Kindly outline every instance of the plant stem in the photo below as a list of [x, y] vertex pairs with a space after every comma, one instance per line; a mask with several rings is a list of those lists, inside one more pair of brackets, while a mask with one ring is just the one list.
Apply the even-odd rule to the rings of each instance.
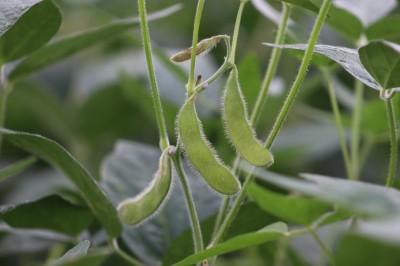
[[165, 123], [162, 106], [160, 98], [156, 79], [152, 55], [151, 45], [150, 41], [148, 24], [145, 0], [138, 0], [139, 11], [140, 17], [140, 23], [146, 58], [152, 94], [153, 104], [156, 114], [156, 118], [159, 131], [160, 139], [160, 146], [161, 150], [166, 149], [169, 145], [169, 141], [166, 128]]
[[334, 88], [332, 82], [329, 70], [325, 68], [321, 68], [323, 74], [327, 85], [331, 104], [338, 133], [344, 162], [347, 175], [348, 179], [353, 179], [352, 173], [351, 162], [350, 160], [348, 148], [346, 142], [346, 138], [344, 132], [343, 125], [339, 108]]
[[[4, 127], [5, 123], [5, 117], [7, 105], [8, 96], [11, 91], [13, 87], [13, 83], [7, 82], [4, 86], [1, 83], [0, 86], [0, 128]], [[2, 143], [3, 139], [2, 135], [0, 135], [0, 155], [1, 153]], [[0, 75], [0, 80], [1, 80], [1, 76]], [[2, 71], [3, 70], [0, 70], [1, 73]]]
[[115, 238], [111, 240], [113, 249], [116, 253], [132, 265], [137, 266], [145, 266], [141, 262], [132, 257], [128, 254], [121, 250], [119, 246], [116, 238]]
[[317, 243], [321, 250], [324, 254], [328, 260], [330, 265], [335, 265], [335, 262], [332, 254], [330, 250], [329, 249], [320, 238], [317, 233], [313, 230], [309, 230], [309, 232], [310, 232]]
[[194, 241], [195, 253], [202, 251], [204, 247], [201, 229], [200, 224], [195, 207], [195, 206], [190, 189], [190, 187], [184, 172], [181, 159], [180, 152], [177, 152], [172, 158], [173, 162], [179, 178], [186, 200], [188, 208], [191, 225], [193, 239]]
[[237, 43], [239, 32], [241, 20], [242, 15], [245, 4], [250, 0], [241, 0], [236, 19], [232, 39], [231, 49], [229, 57], [229, 63], [230, 61], [233, 65], [235, 61], [235, 59]]
[[396, 173], [397, 155], [398, 144], [397, 139], [397, 129], [396, 122], [395, 113], [393, 109], [393, 98], [392, 98], [385, 100], [385, 104], [387, 112], [389, 125], [390, 135], [391, 145], [390, 160], [388, 177], [387, 179], [386, 186], [391, 187], [393, 186]]
[[357, 80], [355, 84], [355, 104], [353, 112], [352, 125], [351, 149], [352, 174], [352, 180], [359, 180], [359, 155], [360, 137], [361, 125], [362, 113], [363, 95], [364, 87], [361, 82]]
[[189, 78], [187, 86], [187, 91], [189, 96], [194, 93], [195, 81], [195, 69], [196, 63], [197, 47], [199, 30], [202, 13], [205, 0], [199, 0], [197, 6], [195, 17], [193, 32], [192, 43], [191, 63], [189, 75]]
[[[312, 56], [313, 50], [318, 38], [318, 36], [331, 4], [333, 0], [324, 0], [312, 31], [298, 74], [287, 98], [275, 124], [265, 144], [266, 148], [270, 148], [293, 102], [306, 73], [307, 68]], [[253, 174], [249, 174], [246, 179], [238, 196], [235, 200], [229, 212], [214, 238], [209, 246], [212, 246], [220, 242], [235, 217], [246, 194], [249, 186], [255, 178]]]
[[[281, 53], [281, 49], [277, 47], [274, 47], [271, 56], [265, 76], [263, 80], [261, 89], [260, 90], [253, 110], [251, 116], [250, 120], [252, 125], [255, 125], [257, 123], [266, 100], [267, 95], [271, 82], [276, 72]], [[275, 40], [275, 44], [278, 45], [283, 43], [285, 34], [287, 27], [287, 22], [290, 15], [291, 6], [283, 2], [283, 8], [280, 22]]]

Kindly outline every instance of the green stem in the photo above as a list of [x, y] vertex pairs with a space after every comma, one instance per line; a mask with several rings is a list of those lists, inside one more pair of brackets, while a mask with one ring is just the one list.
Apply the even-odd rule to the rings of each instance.
[[113, 249], [115, 252], [129, 263], [132, 265], [137, 266], [145, 266], [141, 262], [132, 257], [128, 254], [121, 250], [119, 246], [116, 238], [115, 238], [111, 240]]
[[393, 186], [396, 173], [397, 155], [398, 144], [397, 139], [397, 131], [395, 113], [393, 109], [393, 98], [392, 98], [385, 100], [385, 104], [387, 112], [389, 125], [391, 145], [390, 160], [388, 177], [387, 179], [386, 186], [391, 187]]
[[[260, 90], [253, 110], [251, 116], [250, 120], [252, 125], [256, 124], [260, 116], [262, 110], [265, 103], [268, 91], [273, 78], [276, 72], [281, 53], [281, 49], [277, 47], [274, 47], [271, 56], [262, 85], [261, 90]], [[287, 22], [290, 15], [291, 6], [283, 2], [283, 8], [280, 22], [275, 40], [275, 44], [278, 45], [283, 43], [285, 34], [287, 27]]]
[[199, 0], [197, 6], [195, 17], [193, 32], [192, 43], [191, 63], [187, 88], [188, 95], [189, 95], [193, 94], [195, 85], [195, 69], [196, 63], [197, 47], [199, 30], [202, 13], [205, 0]]
[[232, 38], [232, 42], [231, 49], [229, 57], [229, 63], [230, 61], [233, 65], [235, 61], [235, 58], [237, 43], [239, 32], [241, 20], [242, 15], [245, 4], [250, 0], [241, 0], [236, 19], [235, 24], [234, 30]]
[[355, 104], [353, 112], [352, 125], [351, 149], [352, 174], [352, 180], [359, 180], [359, 173], [360, 169], [359, 164], [359, 153], [360, 141], [361, 125], [362, 113], [363, 95], [364, 87], [361, 82], [357, 80], [355, 84]]
[[[11, 91], [13, 87], [13, 83], [6, 83], [5, 86], [1, 85], [0, 86], [0, 128], [4, 127], [5, 123], [5, 117], [6, 113], [8, 96]], [[2, 143], [3, 139], [2, 135], [0, 135], [0, 155], [1, 153]], [[1, 68], [0, 66], [0, 70], [1, 72]], [[0, 78], [1, 80], [1, 75]]]
[[331, 4], [332, 0], [325, 0], [322, 5], [313, 29], [305, 52], [296, 78], [291, 88], [288, 96], [284, 103], [283, 107], [280, 112], [271, 132], [266, 141], [265, 145], [268, 149], [271, 146], [277, 135], [297, 94], [306, 74], [308, 66], [312, 56], [314, 48], [318, 38], [318, 36], [322, 27], [326, 16]]
[[138, 4], [139, 8], [141, 29], [145, 52], [151, 88], [152, 93], [153, 105], [155, 109], [160, 138], [160, 147], [162, 150], [166, 149], [169, 145], [169, 141], [166, 128], [165, 123], [162, 106], [160, 98], [156, 80], [154, 66], [152, 56], [151, 44], [150, 41], [148, 24], [146, 8], [145, 0], [138, 0]]
[[201, 229], [200, 224], [195, 207], [195, 206], [190, 189], [190, 187], [184, 172], [180, 155], [180, 152], [177, 152], [172, 158], [173, 162], [179, 178], [186, 200], [188, 208], [191, 225], [193, 238], [195, 246], [195, 253], [202, 251], [204, 247]]
[[344, 162], [347, 175], [348, 179], [353, 179], [352, 173], [351, 162], [350, 160], [348, 148], [346, 142], [346, 138], [344, 132], [343, 125], [339, 108], [334, 88], [332, 82], [329, 70], [325, 68], [321, 68], [327, 85], [331, 104], [338, 133]]
[[310, 232], [317, 243], [321, 250], [324, 254], [328, 260], [330, 265], [334, 266], [335, 264], [335, 262], [332, 254], [328, 247], [325, 244], [320, 238], [317, 233], [313, 230], [310, 230]]
[[[313, 50], [318, 38], [318, 36], [331, 4], [332, 0], [324, 0], [323, 4], [321, 7], [313, 29], [298, 73], [295, 81], [280, 113], [271, 133], [267, 139], [265, 144], [266, 148], [270, 148], [293, 102], [306, 73], [307, 68], [312, 56]], [[220, 242], [236, 215], [240, 207], [247, 192], [249, 186], [255, 178], [251, 173], [247, 177], [239, 194], [235, 200], [231, 209], [210, 245], [210, 247]]]

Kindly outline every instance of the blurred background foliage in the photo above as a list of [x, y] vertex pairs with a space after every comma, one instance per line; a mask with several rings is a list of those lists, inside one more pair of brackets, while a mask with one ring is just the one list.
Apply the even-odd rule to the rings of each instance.
[[[135, 27], [116, 38], [107, 39], [97, 45], [18, 82], [9, 98], [5, 127], [15, 130], [37, 133], [55, 140], [62, 144], [99, 179], [101, 162], [112, 150], [115, 143], [121, 139], [132, 140], [158, 147], [158, 138], [147, 78], [139, 28]], [[270, 170], [285, 174], [296, 175], [300, 172], [310, 172], [334, 176], [346, 176], [327, 92], [320, 72], [310, 65], [308, 74], [293, 108], [272, 149], [275, 156], [275, 163]], [[182, 4], [182, 9], [171, 16], [149, 23], [153, 47], [165, 57], [156, 56], [156, 71], [170, 138], [175, 144], [175, 116], [184, 99], [187, 64], [183, 64], [183, 73], [161, 60], [179, 50], [190, 46], [196, 1], [164, 0], [152, 0], [147, 3], [148, 12], [152, 12], [178, 3]], [[244, 11], [238, 44], [237, 61], [240, 73], [240, 80], [250, 111], [254, 103], [272, 49], [260, 43], [273, 42], [276, 25], [260, 14], [250, 2]], [[365, 92], [365, 108], [363, 119], [362, 146], [362, 180], [382, 184], [385, 177], [389, 153], [389, 141], [385, 110], [378, 98], [378, 92], [368, 88]], [[129, 0], [56, 0], [63, 14], [63, 24], [57, 36], [62, 36], [108, 23], [118, 18], [138, 16], [136, 2]], [[43, 197], [61, 189], [71, 189], [69, 184], [43, 162], [39, 161], [27, 171], [0, 183], [0, 203], [7, 204]], [[224, 136], [219, 110], [220, 95], [224, 77], [210, 86], [199, 101], [204, 128], [208, 137], [226, 162], [232, 162], [234, 153]], [[263, 139], [268, 132], [297, 71], [299, 60], [291, 53], [284, 50], [269, 98], [257, 128], [258, 136]], [[220, 34], [232, 34], [239, 0], [206, 1], [200, 32], [200, 39]], [[50, 241], [19, 243], [15, 237], [13, 243], [9, 238], [0, 245], [0, 265], [34, 265], [34, 261], [42, 261], [46, 258]], [[335, 69], [340, 105], [345, 122], [350, 125], [354, 79], [339, 67]], [[275, 254], [276, 245], [262, 245], [226, 257], [221, 260], [221, 265], [242, 265], [250, 261], [252, 265], [267, 265], [260, 254]], [[199, 58], [197, 72], [205, 77], [211, 75], [223, 61], [225, 52], [223, 45], [219, 45], [209, 54]], [[315, 17], [314, 13], [293, 7], [292, 19], [307, 33], [299, 38], [304, 44]], [[322, 32], [319, 43], [351, 47], [355, 44], [327, 25]], [[8, 143], [4, 143], [0, 164], [1, 168], [28, 155]], [[110, 265], [123, 265], [122, 261], [115, 256], [108, 259]], [[293, 252], [292, 261], [298, 260], [300, 265], [308, 265]], [[269, 1], [277, 10], [281, 8], [280, 1]], [[345, 242], [360, 241], [356, 238], [348, 238]], [[396, 14], [400, 11], [398, 7], [390, 12]]]

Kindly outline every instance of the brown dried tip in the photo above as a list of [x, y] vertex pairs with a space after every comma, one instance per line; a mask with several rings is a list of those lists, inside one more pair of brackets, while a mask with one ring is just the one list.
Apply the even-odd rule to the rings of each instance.
[[[218, 35], [207, 39], [205, 39], [201, 41], [197, 44], [196, 55], [198, 55], [203, 54], [208, 52], [219, 43], [220, 40], [226, 37], [227, 36], [222, 35]], [[191, 59], [192, 47], [191, 47], [173, 55], [170, 59], [172, 62], [177, 63], [183, 62], [187, 60]]]

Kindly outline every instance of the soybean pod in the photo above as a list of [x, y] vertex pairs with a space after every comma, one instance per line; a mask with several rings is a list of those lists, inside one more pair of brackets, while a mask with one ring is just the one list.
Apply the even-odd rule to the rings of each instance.
[[130, 225], [137, 225], [156, 212], [161, 207], [167, 196], [171, 186], [172, 180], [171, 166], [169, 158], [169, 154], [170, 150], [175, 148], [170, 146], [162, 154], [159, 161], [159, 168], [150, 184], [138, 195], [132, 198], [129, 198], [121, 202], [117, 208], [119, 217], [123, 223]]
[[270, 166], [273, 162], [273, 157], [269, 150], [264, 147], [260, 141], [256, 138], [254, 129], [251, 127], [250, 122], [247, 116], [247, 112], [244, 97], [243, 97], [238, 79], [238, 71], [234, 65], [228, 78], [223, 98], [223, 117], [225, 122], [224, 124], [227, 135], [236, 150], [240, 155], [240, 156], [251, 164], [257, 166]]
[[178, 120], [177, 125], [180, 139], [187, 158], [195, 169], [205, 180], [209, 186], [219, 193], [227, 195], [232, 195], [238, 193], [241, 188], [240, 183], [234, 175], [221, 161], [212, 146], [210, 142], [206, 139], [203, 131], [201, 122], [198, 117], [195, 108], [194, 97], [190, 97], [186, 101], [181, 110], [178, 116]]

